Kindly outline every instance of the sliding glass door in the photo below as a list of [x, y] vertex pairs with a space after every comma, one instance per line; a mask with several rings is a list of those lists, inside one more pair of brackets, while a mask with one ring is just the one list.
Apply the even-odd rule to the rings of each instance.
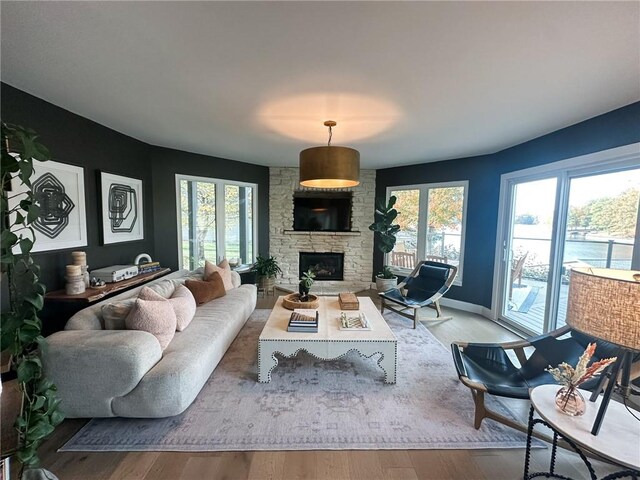
[[607, 166], [600, 165], [573, 169], [569, 168], [550, 169], [548, 173], [537, 171], [533, 173], [513, 174], [503, 184], [501, 196], [502, 223], [499, 236], [497, 291], [498, 297], [497, 308], [498, 318], [527, 334], [538, 334], [564, 326], [571, 269], [577, 267], [640, 269], [640, 248], [638, 223], [640, 194], [640, 168], [637, 163], [627, 161]]
[[538, 334], [543, 332], [548, 308], [547, 294], [549, 290], [551, 255], [557, 182], [557, 177], [539, 180], [518, 182], [512, 185], [512, 202], [508, 228], [508, 234], [504, 247], [508, 268], [505, 272], [505, 287], [503, 291], [502, 314], [505, 318], [531, 332]]

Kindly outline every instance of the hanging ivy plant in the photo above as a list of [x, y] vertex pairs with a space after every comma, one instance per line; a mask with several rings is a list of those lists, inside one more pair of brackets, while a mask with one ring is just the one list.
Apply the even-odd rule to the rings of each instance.
[[[16, 372], [18, 385], [22, 398], [20, 412], [14, 425], [18, 433], [16, 458], [25, 467], [35, 467], [40, 462], [36, 451], [43, 441], [64, 418], [58, 407], [55, 385], [44, 377], [39, 351], [45, 344], [41, 333], [42, 325], [37, 313], [43, 308], [45, 287], [39, 280], [40, 268], [34, 262], [31, 253], [35, 239], [33, 224], [38, 218], [40, 212], [30, 185], [35, 161], [47, 161], [51, 157], [48, 151], [38, 140], [38, 136], [33, 130], [14, 125], [1, 123], [1, 168], [2, 176], [1, 215], [2, 223], [0, 261], [3, 279], [7, 281], [9, 296], [9, 310], [1, 314], [0, 331], [0, 350], [10, 352], [10, 368]], [[12, 182], [26, 186], [26, 192], [18, 193], [11, 190]]]

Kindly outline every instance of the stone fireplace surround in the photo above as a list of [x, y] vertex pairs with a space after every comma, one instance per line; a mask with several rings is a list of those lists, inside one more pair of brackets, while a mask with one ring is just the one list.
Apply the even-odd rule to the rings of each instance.
[[299, 252], [327, 252], [344, 253], [344, 276], [342, 281], [326, 281], [316, 282], [311, 289], [311, 293], [332, 295], [344, 291], [362, 291], [370, 287], [373, 270], [373, 233], [367, 227], [374, 221], [375, 189], [375, 170], [360, 170], [360, 185], [340, 191], [353, 191], [352, 220], [352, 232], [305, 232], [293, 231], [293, 192], [314, 190], [299, 186], [299, 168], [289, 167], [270, 167], [270, 190], [269, 194], [270, 206], [269, 218], [270, 240], [270, 255], [275, 257], [283, 271], [282, 277], [277, 279], [277, 288], [286, 291], [298, 291]]

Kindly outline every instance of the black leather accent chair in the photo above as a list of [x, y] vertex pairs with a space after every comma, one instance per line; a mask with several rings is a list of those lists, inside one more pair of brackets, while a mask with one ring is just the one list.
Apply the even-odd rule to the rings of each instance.
[[379, 294], [381, 301], [381, 313], [386, 308], [414, 321], [413, 328], [416, 328], [420, 311], [425, 307], [434, 308], [437, 313], [435, 319], [440, 320], [446, 320], [452, 318], [442, 316], [439, 300], [450, 288], [457, 274], [457, 267], [449, 264], [432, 261], [421, 261], [415, 268], [409, 276], [395, 288]]
[[[499, 344], [453, 342], [452, 349], [454, 362], [460, 381], [470, 389], [475, 403], [475, 413], [474, 428], [479, 429], [484, 418], [489, 418], [525, 432], [527, 427], [486, 408], [484, 401], [485, 393], [505, 397], [529, 400], [529, 390], [541, 384], [555, 384], [553, 377], [544, 370], [549, 366], [556, 367], [559, 363], [564, 362], [575, 365], [589, 343], [597, 342], [594, 360], [613, 357], [619, 354], [618, 347], [572, 330], [566, 326], [547, 334], [525, 340]], [[602, 388], [603, 384], [598, 384], [600, 378], [596, 377], [581, 385], [582, 389], [591, 390], [595, 388]], [[510, 349], [520, 365], [515, 365], [508, 353]], [[524, 349], [533, 350], [528, 357]]]

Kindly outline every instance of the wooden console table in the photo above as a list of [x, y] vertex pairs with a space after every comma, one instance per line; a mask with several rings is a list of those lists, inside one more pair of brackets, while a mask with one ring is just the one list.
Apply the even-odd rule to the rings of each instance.
[[167, 274], [172, 270], [169, 268], [165, 268], [152, 272], [138, 275], [132, 278], [112, 283], [107, 283], [104, 288], [87, 288], [85, 292], [77, 295], [67, 295], [65, 290], [61, 290], [50, 292], [45, 295], [45, 300], [49, 302], [72, 302], [86, 304], [91, 304], [110, 296], [128, 289], [151, 281]]

